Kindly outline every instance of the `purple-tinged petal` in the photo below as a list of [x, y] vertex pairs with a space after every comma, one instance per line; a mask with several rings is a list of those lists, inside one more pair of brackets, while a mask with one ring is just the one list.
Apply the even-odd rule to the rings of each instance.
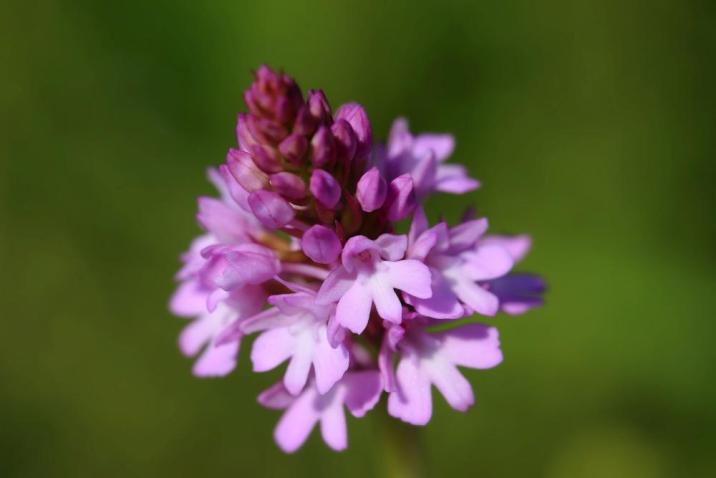
[[303, 251], [309, 258], [315, 262], [323, 264], [331, 264], [337, 260], [342, 250], [342, 247], [337, 235], [334, 230], [322, 225], [314, 225], [305, 232], [301, 240], [301, 246]]
[[282, 382], [278, 382], [273, 385], [259, 394], [257, 398], [258, 403], [266, 408], [273, 409], [286, 409], [294, 402], [295, 397], [286, 390]]
[[277, 229], [282, 227], [289, 223], [294, 217], [294, 211], [291, 207], [281, 196], [274, 192], [263, 190], [252, 191], [248, 198], [248, 203], [252, 211], [258, 220], [266, 227], [270, 229]]
[[301, 134], [294, 133], [282, 141], [279, 145], [279, 151], [286, 160], [293, 164], [300, 164], [308, 148], [308, 142], [305, 136]]
[[241, 150], [248, 152], [251, 146], [258, 143], [252, 135], [248, 127], [247, 119], [248, 115], [247, 113], [241, 113], [238, 115], [236, 131], [237, 137], [237, 141], [239, 145]]
[[354, 272], [356, 269], [366, 265], [373, 265], [378, 259], [380, 253], [380, 249], [376, 243], [366, 237], [361, 235], [352, 237], [345, 243], [341, 257], [344, 268], [350, 272]]
[[336, 141], [337, 157], [348, 163], [354, 158], [357, 147], [357, 138], [350, 124], [344, 120], [337, 120], [331, 127], [331, 131]]
[[240, 206], [245, 211], [250, 212], [250, 207], [248, 204], [248, 198], [249, 192], [244, 189], [236, 180], [231, 173], [227, 165], [223, 164], [219, 166], [219, 171], [225, 182], [230, 195], [234, 202]]
[[428, 221], [422, 206], [418, 206], [415, 210], [413, 216], [408, 236], [409, 244], [411, 245], [415, 243], [418, 239], [420, 235], [428, 229]]
[[359, 334], [363, 332], [368, 323], [372, 302], [371, 291], [362, 284], [358, 282], [354, 282], [353, 284], [339, 300], [336, 311], [336, 318], [340, 324], [350, 330], [354, 333]]
[[415, 297], [424, 299], [428, 298], [432, 295], [431, 284], [431, 273], [429, 268], [423, 263], [416, 260], [409, 259], [395, 262], [385, 262], [384, 264], [387, 268], [387, 273], [390, 283], [394, 288], [399, 289]]
[[488, 228], [488, 221], [484, 218], [464, 222], [450, 229], [449, 234], [450, 250], [453, 252], [461, 252], [475, 247], [477, 242], [482, 236]]
[[416, 311], [423, 316], [439, 319], [456, 319], [465, 315], [464, 307], [460, 303], [448, 284], [443, 277], [438, 271], [432, 271], [432, 296], [427, 299], [421, 299], [410, 296], [406, 296], [406, 302], [414, 306]]
[[401, 117], [396, 119], [393, 123], [390, 130], [388, 140], [388, 149], [387, 153], [389, 157], [394, 157], [399, 155], [412, 146], [413, 138], [410, 133], [408, 123], [406, 119]]
[[320, 411], [315, 407], [316, 393], [313, 388], [310, 388], [294, 401], [280, 419], [278, 424], [274, 432], [274, 438], [280, 448], [287, 453], [292, 453], [302, 446], [310, 434], [313, 428], [320, 419]]
[[393, 365], [393, 359], [394, 349], [391, 345], [387, 335], [387, 333], [382, 342], [378, 355], [378, 365], [384, 389], [388, 392], [392, 392], [397, 389], [395, 373]]
[[209, 314], [194, 320], [183, 329], [179, 337], [179, 348], [184, 355], [189, 357], [197, 354], [205, 344], [211, 341], [217, 327], [217, 320]]
[[489, 290], [498, 297], [500, 304], [500, 308], [505, 312], [511, 315], [518, 315], [524, 313], [532, 308], [541, 306], [544, 302], [542, 295], [546, 289], [546, 284], [542, 278], [533, 274], [510, 274], [488, 282]]
[[431, 384], [428, 378], [420, 368], [420, 364], [417, 358], [412, 355], [401, 359], [398, 365], [396, 375], [398, 383], [398, 390], [390, 393], [388, 401], [388, 411], [390, 415], [415, 425], [424, 425], [429, 422], [432, 414]]
[[383, 234], [375, 240], [375, 244], [380, 248], [380, 254], [383, 259], [389, 261], [396, 261], [402, 259], [405, 255], [408, 243], [406, 235]]
[[347, 272], [344, 268], [340, 267], [333, 270], [323, 282], [317, 294], [316, 299], [317, 304], [325, 305], [338, 302], [353, 285], [355, 281], [355, 275]]
[[433, 189], [438, 166], [435, 156], [431, 151], [423, 156], [418, 156], [419, 160], [412, 169], [410, 173], [413, 180], [415, 190], [415, 194], [418, 199], [424, 199]]
[[346, 388], [346, 393], [344, 401], [346, 406], [353, 416], [358, 417], [362, 417], [376, 405], [380, 397], [381, 391], [381, 381], [379, 372], [370, 370], [347, 373], [342, 383]]
[[336, 154], [335, 138], [327, 126], [321, 126], [311, 140], [311, 157], [313, 165], [318, 168], [329, 166], [334, 162]]

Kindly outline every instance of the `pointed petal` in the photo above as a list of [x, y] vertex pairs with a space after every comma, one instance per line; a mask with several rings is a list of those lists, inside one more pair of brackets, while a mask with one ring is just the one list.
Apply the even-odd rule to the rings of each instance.
[[403, 235], [383, 234], [375, 240], [376, 245], [381, 249], [381, 257], [386, 260], [393, 261], [399, 260], [404, 257], [407, 246], [407, 236]]
[[270, 409], [284, 409], [290, 406], [294, 402], [295, 398], [285, 388], [282, 382], [279, 381], [259, 394], [257, 401], [263, 406]]

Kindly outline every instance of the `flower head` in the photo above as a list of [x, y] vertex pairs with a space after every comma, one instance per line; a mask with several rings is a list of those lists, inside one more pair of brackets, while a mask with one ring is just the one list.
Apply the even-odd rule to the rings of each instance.
[[[355, 102], [333, 109], [322, 90], [309, 90], [305, 97], [293, 78], [262, 65], [244, 96], [248, 112], [237, 115], [237, 147], [229, 149], [225, 163], [208, 175], [219, 191], [219, 198], [200, 197], [197, 218], [204, 233], [192, 243], [177, 277], [179, 285], [170, 302], [171, 312], [190, 321], [179, 336], [179, 348], [185, 356], [196, 357], [193, 372], [198, 377], [223, 376], [235, 369], [241, 341], [253, 335], [250, 358], [255, 373], [286, 366], [281, 381], [258, 396], [265, 407], [285, 410], [275, 430], [275, 440], [285, 452], [297, 451], [317, 424], [329, 447], [342, 451], [348, 444], [344, 409], [360, 418], [375, 406], [385, 390], [389, 414], [410, 424], [425, 425], [432, 417], [431, 386], [435, 386], [454, 410], [465, 411], [474, 403], [472, 388], [458, 367], [485, 369], [498, 365], [502, 359], [496, 327], [475, 323], [453, 322], [473, 315], [520, 314], [542, 304], [545, 285], [539, 276], [512, 271], [532, 246], [528, 236], [486, 235], [487, 219], [467, 219], [452, 227], [443, 221], [430, 225], [422, 207], [434, 192], [461, 194], [480, 186], [460, 165], [445, 163], [455, 148], [453, 136], [445, 134], [411, 134], [404, 118], [395, 121], [385, 145], [375, 142], [366, 110]], [[408, 235], [396, 234], [398, 220], [411, 222]], [[443, 331], [431, 330], [438, 323]]]

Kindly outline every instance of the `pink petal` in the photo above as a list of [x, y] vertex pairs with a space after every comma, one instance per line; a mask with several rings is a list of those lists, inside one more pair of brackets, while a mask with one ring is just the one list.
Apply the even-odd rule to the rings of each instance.
[[323, 439], [329, 447], [336, 451], [341, 451], [347, 448], [347, 435], [345, 415], [341, 403], [335, 399], [335, 403], [330, 404], [323, 412], [320, 419], [320, 428]]
[[453, 251], [464, 251], [473, 247], [486, 231], [488, 227], [488, 221], [484, 218], [464, 222], [450, 229], [450, 249]]
[[381, 257], [386, 260], [395, 261], [403, 258], [407, 247], [407, 237], [404, 235], [383, 234], [375, 240], [376, 245], [381, 249]]
[[418, 206], [414, 212], [408, 236], [409, 240], [409, 244], [414, 244], [422, 233], [428, 229], [428, 221], [422, 206]]
[[466, 261], [463, 269], [468, 277], [475, 281], [482, 281], [497, 278], [508, 273], [514, 264], [512, 257], [505, 249], [498, 245], [480, 245], [476, 251], [464, 254]]
[[219, 377], [227, 375], [235, 368], [239, 349], [239, 342], [234, 342], [229, 344], [221, 345], [210, 344], [195, 363], [193, 369], [193, 375], [200, 377]]
[[362, 333], [368, 323], [372, 302], [371, 292], [362, 284], [358, 282], [354, 282], [352, 286], [347, 291], [340, 299], [337, 306], [336, 313], [336, 318], [341, 325], [358, 334]]
[[482, 241], [482, 245], [495, 245], [503, 247], [512, 257], [515, 263], [521, 261], [528, 253], [531, 247], [531, 237], [527, 235], [508, 236], [492, 235], [485, 237]]
[[207, 295], [209, 291], [201, 286], [199, 280], [189, 280], [181, 283], [178, 287], [171, 299], [169, 307], [171, 312], [177, 316], [186, 317], [193, 317], [207, 313], [206, 301]]
[[316, 393], [314, 389], [310, 388], [299, 397], [298, 397], [282, 416], [274, 432], [274, 438], [281, 449], [285, 452], [292, 453], [302, 446], [308, 437], [320, 417], [320, 413], [315, 406], [316, 397]]
[[464, 308], [460, 303], [451, 288], [440, 272], [436, 270], [432, 270], [432, 294], [430, 298], [424, 299], [417, 298], [410, 296], [405, 297], [406, 301], [413, 306], [419, 314], [436, 319], [454, 319], [462, 317], [465, 313]]
[[446, 160], [452, 153], [455, 146], [455, 142], [453, 136], [449, 134], [444, 134], [426, 133], [415, 136], [413, 144], [413, 152], [416, 156], [421, 157], [429, 152], [433, 152], [436, 156], [437, 160], [441, 162]]
[[391, 285], [395, 288], [403, 291], [413, 296], [424, 299], [428, 298], [432, 295], [431, 282], [431, 273], [429, 268], [423, 263], [417, 260], [409, 259], [395, 262], [385, 262], [384, 264], [388, 270], [387, 274]]
[[453, 364], [436, 358], [431, 360], [425, 360], [429, 365], [426, 366], [426, 370], [431, 380], [441, 393], [452, 408], [461, 411], [465, 411], [474, 404], [474, 397], [472, 389], [469, 383]]
[[397, 369], [398, 391], [390, 393], [388, 403], [388, 411], [390, 415], [415, 425], [424, 425], [429, 422], [432, 414], [432, 400], [429, 379], [419, 367], [419, 361], [413, 356], [404, 358], [400, 361]]
[[280, 327], [263, 332], [257, 337], [253, 344], [251, 352], [251, 359], [253, 366], [253, 371], [258, 372], [264, 372], [273, 369], [282, 363], [290, 357], [294, 351], [296, 339], [288, 330], [286, 327]]
[[393, 289], [390, 278], [381, 273], [376, 273], [370, 279], [369, 284], [372, 300], [375, 304], [378, 315], [384, 319], [396, 323], [400, 323], [402, 319], [402, 306], [396, 293]]
[[468, 324], [450, 330], [432, 334], [442, 342], [441, 353], [453, 363], [457, 365], [480, 369], [486, 369], [494, 367], [502, 361], [498, 332], [496, 328], [480, 324]]
[[316, 299], [316, 303], [327, 305], [339, 301], [351, 287], [355, 282], [355, 275], [348, 272], [343, 267], [338, 267], [332, 271], [329, 275], [323, 282], [317, 294]]
[[335, 348], [332, 347], [328, 340], [325, 325], [318, 330], [318, 340], [313, 357], [313, 364], [316, 381], [316, 387], [320, 395], [325, 394], [343, 377], [349, 365], [349, 357], [347, 349], [342, 344]]
[[438, 167], [436, 176], [435, 189], [438, 191], [457, 194], [463, 194], [476, 189], [480, 188], [480, 182], [468, 176], [465, 168], [461, 165], [449, 164], [443, 164]]
[[284, 376], [284, 384], [287, 390], [294, 395], [298, 395], [303, 389], [307, 381], [311, 366], [314, 350], [313, 338], [307, 333], [296, 339], [294, 351]]
[[497, 313], [499, 306], [499, 300], [495, 295], [487, 291], [475, 283], [465, 280], [461, 280], [452, 285], [453, 291], [461, 301], [473, 309], [477, 313], [488, 316], [492, 316]]
[[201, 349], [201, 348], [211, 340], [216, 330], [217, 322], [211, 315], [205, 315], [194, 320], [183, 329], [179, 337], [179, 347], [182, 353], [186, 356], [195, 356]]

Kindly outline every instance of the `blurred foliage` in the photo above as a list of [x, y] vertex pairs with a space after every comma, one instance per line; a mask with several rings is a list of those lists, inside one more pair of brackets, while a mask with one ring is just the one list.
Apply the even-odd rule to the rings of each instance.
[[179, 254], [198, 230], [193, 219], [196, 195], [213, 193], [203, 175], [207, 166], [220, 163], [234, 140], [233, 126], [251, 70], [263, 61], [294, 74], [304, 88], [322, 87], [335, 105], [354, 99], [366, 105], [378, 136], [384, 136], [394, 116], [406, 115], [416, 131], [453, 131], [459, 143], [453, 160], [465, 163], [485, 187], [465, 198], [441, 197], [431, 204], [430, 214], [455, 220], [468, 202], [490, 217], [492, 230], [532, 233], [536, 246], [523, 268], [545, 273], [551, 287], [546, 308], [526, 316], [489, 319], [500, 326], [506, 361], [494, 371], [468, 372], [479, 403], [465, 415], [449, 410], [439, 397], [432, 424], [421, 430], [430, 476], [647, 477], [716, 476], [716, 416], [714, 290], [716, 107], [716, 4], [707, 0], [443, 2], [244, 2], [11, 0], [0, 3], [0, 250], [3, 329], [0, 364], [0, 477], [100, 476], [372, 476], [382, 467], [377, 420], [350, 420], [350, 450], [339, 455], [328, 451], [315, 435], [296, 456], [281, 455], [270, 439], [278, 414], [258, 407], [254, 398], [277, 374], [250, 374], [245, 344], [239, 370], [224, 381], [195, 380], [174, 344], [183, 322], [165, 311]]

